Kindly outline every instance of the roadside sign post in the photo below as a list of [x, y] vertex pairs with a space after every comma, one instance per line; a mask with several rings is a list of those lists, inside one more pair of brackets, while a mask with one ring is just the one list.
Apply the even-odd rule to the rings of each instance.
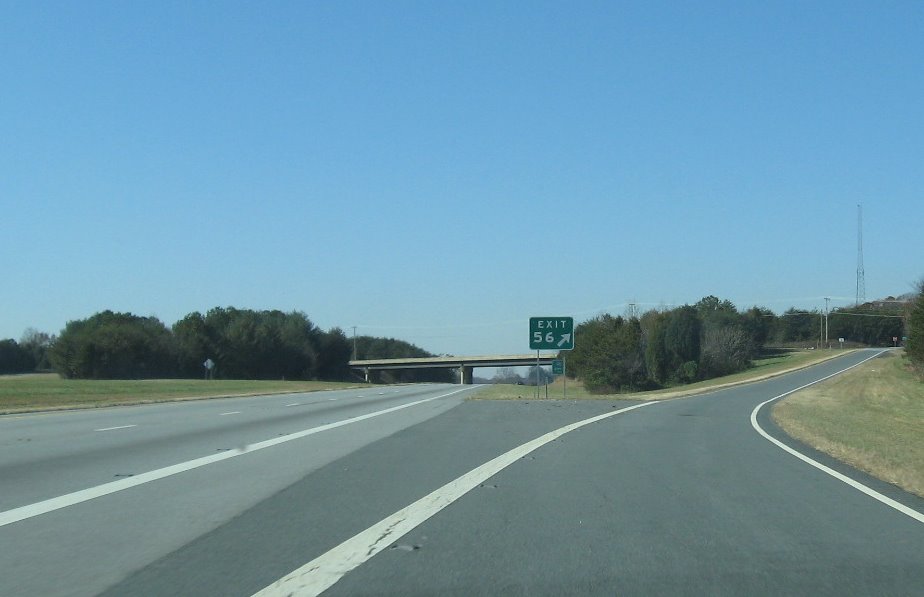
[[[553, 350], [560, 351], [573, 350], [575, 341], [573, 317], [531, 317], [529, 321], [530, 349], [537, 351], [537, 400], [539, 396], [539, 388], [540, 350]], [[557, 359], [553, 364], [553, 374], [559, 374], [556, 370]], [[564, 374], [564, 362], [562, 358], [561, 363], [561, 374]], [[563, 384], [563, 398], [566, 394], [566, 390]]]
[[563, 382], [563, 399], [566, 399], [566, 379], [564, 376], [564, 358], [560, 359], [553, 360], [552, 365], [552, 375], [561, 375]]
[[214, 362], [211, 358], [207, 358], [203, 365], [206, 370], [205, 375], [207, 380], [212, 378], [212, 372], [215, 366]]
[[840, 344], [840, 348], [843, 349], [845, 340], [845, 338], [841, 337], [838, 338]]

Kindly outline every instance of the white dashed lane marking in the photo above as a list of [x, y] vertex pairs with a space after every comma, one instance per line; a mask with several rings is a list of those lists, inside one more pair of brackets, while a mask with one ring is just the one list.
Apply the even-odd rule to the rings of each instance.
[[[470, 387], [402, 404], [382, 410], [375, 411], [247, 445], [243, 448], [209, 455], [114, 481], [20, 507], [0, 512], [0, 527], [4, 526], [124, 490], [205, 466], [327, 431], [392, 413], [452, 396], [473, 388]], [[104, 430], [132, 427], [137, 425], [103, 429]]]

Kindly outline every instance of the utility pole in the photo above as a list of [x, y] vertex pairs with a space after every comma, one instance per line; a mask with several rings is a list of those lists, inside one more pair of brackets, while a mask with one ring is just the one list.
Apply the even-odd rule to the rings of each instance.
[[355, 326], [352, 326], [353, 332], [353, 361], [357, 360], [356, 336], [356, 334], [357, 326], [353, 325]]
[[625, 314], [627, 319], [636, 319], [639, 317], [638, 306], [633, 298], [632, 302], [627, 303], [627, 306]]
[[825, 320], [824, 318], [825, 326], [824, 338], [825, 344], [825, 348], [830, 348], [829, 343], [829, 326], [828, 322], [829, 306], [829, 301], [832, 300], [828, 297], [825, 297]]
[[824, 313], [820, 311], [819, 328], [819, 338], [818, 349], [822, 348], [824, 339], [823, 340], [824, 334]]

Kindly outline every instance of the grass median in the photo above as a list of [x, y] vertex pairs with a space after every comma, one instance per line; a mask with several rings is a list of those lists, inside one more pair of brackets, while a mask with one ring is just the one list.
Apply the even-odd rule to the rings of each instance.
[[214, 380], [67, 380], [53, 374], [38, 375], [0, 376], [0, 414], [44, 410], [99, 407], [194, 399], [332, 390], [368, 386], [357, 383], [302, 381]]
[[[842, 350], [820, 351], [795, 350], [756, 359], [752, 367], [743, 372], [690, 384], [652, 391], [614, 394], [592, 394], [586, 390], [580, 380], [568, 380], [566, 389], [561, 378], [548, 386], [548, 399], [562, 399], [565, 389], [567, 399], [634, 400], [659, 400], [693, 394], [697, 394], [745, 383], [762, 380], [815, 364], [851, 352]], [[472, 395], [470, 399], [499, 400], [525, 400], [536, 399], [536, 386], [521, 386], [505, 384], [496, 384], [482, 388], [477, 394]], [[546, 399], [546, 389], [543, 385], [540, 389], [540, 399]]]
[[876, 477], [924, 497], [924, 383], [911, 372], [900, 351], [892, 351], [841, 375], [791, 395], [774, 406], [772, 416], [775, 422], [792, 437]]

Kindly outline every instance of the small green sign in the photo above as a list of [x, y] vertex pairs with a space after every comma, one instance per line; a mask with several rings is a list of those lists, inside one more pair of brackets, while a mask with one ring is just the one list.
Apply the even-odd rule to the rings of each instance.
[[573, 350], [574, 344], [573, 317], [531, 317], [529, 321], [530, 327], [530, 350]]
[[552, 375], [564, 375], [564, 361], [560, 359], [552, 360]]

